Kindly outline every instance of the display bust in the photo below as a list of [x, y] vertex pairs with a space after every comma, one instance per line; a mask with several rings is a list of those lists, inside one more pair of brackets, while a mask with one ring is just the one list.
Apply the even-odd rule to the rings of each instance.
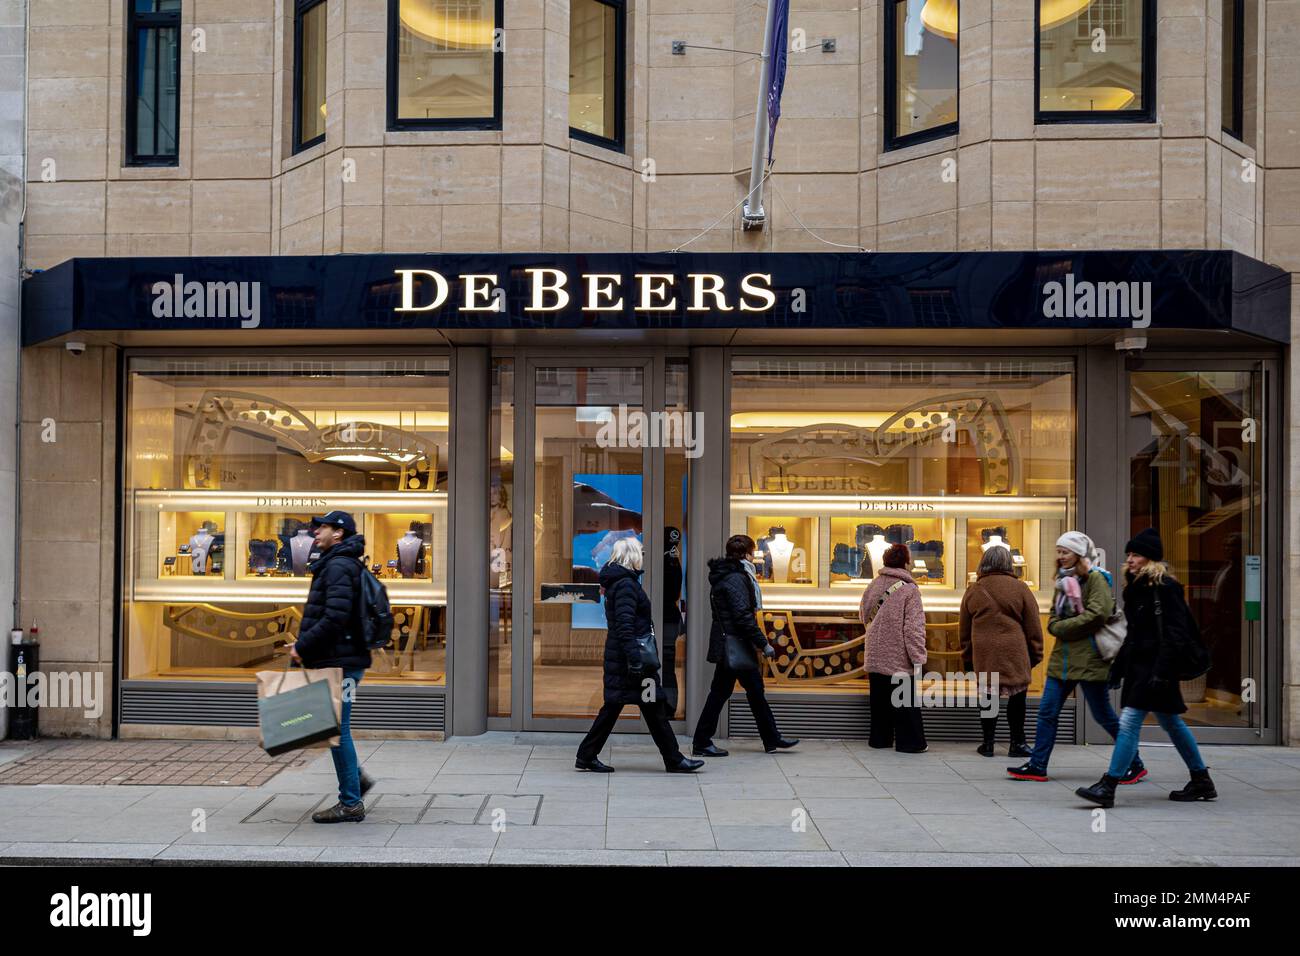
[[294, 576], [302, 576], [306, 574], [309, 558], [315, 543], [311, 531], [306, 528], [300, 528], [290, 540], [290, 547], [292, 558], [292, 572]]
[[198, 529], [189, 540], [193, 574], [198, 575], [206, 574], [207, 561], [211, 547], [215, 539], [213, 535], [206, 526]]
[[768, 550], [771, 557], [771, 566], [772, 580], [776, 583], [788, 583], [789, 577], [791, 560], [794, 550], [793, 542], [788, 539], [784, 527], [777, 526], [769, 529]]

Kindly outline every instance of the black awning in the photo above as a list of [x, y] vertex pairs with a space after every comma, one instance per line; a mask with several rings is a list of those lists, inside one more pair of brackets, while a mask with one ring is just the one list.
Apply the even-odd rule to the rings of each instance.
[[548, 329], [621, 331], [746, 329], [775, 331], [880, 329], [903, 330], [983, 329], [1083, 331], [1168, 330], [1237, 331], [1280, 344], [1290, 341], [1290, 274], [1232, 251], [1153, 251], [901, 253], [779, 253], [391, 254], [316, 256], [74, 259], [29, 277], [23, 284], [23, 345], [32, 345], [74, 333], [228, 331], [232, 345], [254, 345], [267, 330], [317, 332], [487, 329], [540, 331]]

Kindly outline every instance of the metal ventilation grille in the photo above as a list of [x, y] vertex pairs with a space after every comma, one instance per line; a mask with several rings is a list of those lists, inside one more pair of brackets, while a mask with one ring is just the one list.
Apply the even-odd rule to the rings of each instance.
[[[800, 697], [772, 696], [768, 699], [782, 734], [790, 737], [864, 739], [869, 736], [870, 718], [868, 700], [866, 696]], [[978, 741], [982, 738], [977, 708], [927, 708], [924, 712], [924, 724], [927, 738], [938, 741]], [[728, 732], [731, 737], [758, 737], [756, 726], [744, 694], [739, 694], [730, 699]], [[1076, 714], [1074, 701], [1068, 701], [1059, 718], [1057, 738], [1060, 743], [1074, 743]], [[1031, 734], [1037, 718], [1038, 704], [1031, 699], [1027, 706], [1026, 725]], [[997, 740], [1009, 741], [1009, 734], [1005, 718], [998, 721]]]
[[[125, 724], [204, 725], [251, 727], [258, 725], [255, 687], [188, 688], [125, 685], [122, 690], [121, 722]], [[445, 697], [442, 692], [417, 694], [384, 692], [385, 688], [372, 688], [369, 693], [359, 693], [351, 717], [352, 727], [361, 730], [401, 730], [442, 732], [445, 727]]]

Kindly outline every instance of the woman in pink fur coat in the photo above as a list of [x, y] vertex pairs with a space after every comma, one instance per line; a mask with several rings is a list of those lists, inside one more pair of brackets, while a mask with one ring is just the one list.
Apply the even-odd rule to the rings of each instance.
[[910, 573], [911, 558], [908, 548], [896, 543], [885, 552], [881, 571], [865, 591], [860, 606], [860, 618], [866, 629], [866, 668], [869, 679], [870, 722], [869, 745], [873, 748], [895, 747], [899, 753], [922, 753], [927, 750], [917, 684], [913, 671], [926, 663], [925, 618], [920, 591]]

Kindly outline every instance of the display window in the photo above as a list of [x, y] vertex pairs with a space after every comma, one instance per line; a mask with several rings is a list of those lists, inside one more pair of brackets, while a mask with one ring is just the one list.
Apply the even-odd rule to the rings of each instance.
[[127, 370], [124, 500], [124, 677], [130, 679], [248, 679], [258, 671], [283, 666], [310, 586], [311, 517], [336, 509], [352, 513], [367, 545], [365, 562], [387, 587], [395, 618], [392, 645], [374, 654], [371, 680], [446, 684], [449, 374], [447, 359], [343, 359], [286, 357], [131, 358]]
[[[920, 586], [926, 614], [928, 672], [946, 675], [964, 672], [958, 632], [959, 604], [986, 548], [1003, 546], [1011, 552], [1016, 573], [1037, 596], [1045, 624], [1055, 579], [1055, 540], [1074, 520], [1075, 428], [1074, 363], [1049, 359], [1009, 362], [781, 359], [735, 358], [731, 386], [730, 534], [748, 533], [758, 543], [756, 566], [763, 592], [762, 625], [779, 654], [765, 665], [767, 682], [773, 690], [866, 693], [865, 634], [858, 615], [862, 594], [879, 572], [885, 551], [894, 543], [908, 546], [911, 577]], [[1045, 664], [1033, 674], [1031, 693], [1042, 688]]]

